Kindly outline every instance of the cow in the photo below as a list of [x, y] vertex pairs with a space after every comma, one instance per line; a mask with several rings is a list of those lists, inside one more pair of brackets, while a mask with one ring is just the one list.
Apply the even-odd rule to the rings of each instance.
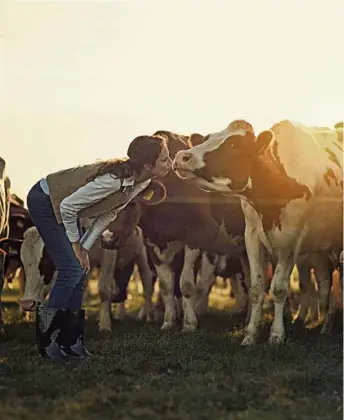
[[4, 250], [5, 242], [8, 238], [9, 232], [9, 227], [8, 223], [9, 215], [9, 203], [10, 189], [11, 185], [10, 180], [6, 175], [5, 171], [6, 167], [6, 163], [4, 159], [0, 157], [0, 242], [1, 240], [0, 247], [0, 334], [5, 336], [5, 331], [3, 325], [3, 321], [2, 314], [3, 310], [1, 297], [4, 284], [4, 267], [6, 251]]
[[275, 311], [269, 339], [269, 343], [283, 343], [285, 336], [285, 330], [283, 322], [283, 307], [286, 299], [291, 271], [299, 256], [309, 252], [325, 251], [329, 256], [334, 251], [338, 253], [343, 249], [343, 177], [342, 173], [343, 129], [339, 127], [334, 129], [326, 128], [309, 127], [287, 120], [281, 121], [256, 136], [251, 124], [243, 120], [234, 120], [223, 131], [206, 135], [203, 143], [199, 144], [187, 151], [181, 151], [176, 154], [172, 167], [182, 179], [192, 181], [202, 189], [240, 197], [245, 219], [245, 241], [249, 260], [251, 275], [250, 297], [252, 306], [250, 319], [242, 345], [251, 345], [255, 343], [264, 299], [263, 271], [262, 256], [265, 248], [276, 263], [271, 288]]
[[24, 206], [24, 202], [19, 197], [14, 194], [11, 194], [9, 200], [10, 205], [9, 214], [9, 236], [11, 239], [11, 246], [8, 250], [8, 253], [5, 257], [4, 272], [9, 288], [16, 274], [19, 281], [20, 294], [24, 293], [24, 283], [25, 279], [20, 257], [20, 249], [24, 236], [24, 232], [33, 225], [29, 212]]
[[[219, 254], [240, 255], [245, 251], [243, 232], [239, 235], [234, 234], [213, 217], [209, 194], [199, 189], [193, 182], [182, 180], [172, 171], [161, 180], [166, 188], [166, 200], [157, 206], [141, 206], [140, 224], [146, 242], [154, 252], [154, 263], [159, 281], [160, 291], [165, 305], [164, 319], [161, 329], [170, 329], [175, 324], [177, 311], [175, 297], [175, 283], [179, 281], [183, 300], [184, 313], [183, 326], [183, 331], [194, 331], [197, 326], [197, 314], [194, 309], [206, 298], [213, 279], [213, 272], [205, 278], [201, 276], [200, 280], [196, 281], [194, 268], [203, 251]], [[189, 149], [191, 145], [204, 138], [196, 133], [188, 136], [160, 130], [153, 134], [165, 137], [171, 158], [179, 151]], [[172, 266], [175, 255], [180, 252], [184, 252], [184, 261], [182, 272], [177, 276]], [[230, 223], [242, 226], [234, 215]], [[239, 199], [234, 205], [241, 209]]]

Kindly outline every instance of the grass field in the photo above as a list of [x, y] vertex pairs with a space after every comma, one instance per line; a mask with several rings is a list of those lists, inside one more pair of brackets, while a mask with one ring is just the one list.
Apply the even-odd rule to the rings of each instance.
[[263, 326], [259, 344], [253, 348], [241, 348], [240, 343], [243, 336], [243, 329], [233, 329], [228, 310], [228, 296], [219, 289], [212, 292], [211, 301], [212, 307], [195, 334], [181, 333], [178, 329], [168, 332], [160, 332], [158, 324], [146, 324], [136, 321], [135, 314], [142, 298], [134, 294], [128, 302], [130, 318], [122, 322], [114, 321], [112, 333], [102, 334], [98, 332], [96, 321], [96, 301], [90, 302], [85, 341], [98, 357], [78, 362], [73, 360], [61, 365], [38, 358], [34, 344], [34, 324], [19, 320], [16, 302], [17, 290], [5, 291], [7, 331], [10, 337], [7, 341], [0, 343], [0, 420], [19, 419], [27, 420], [48, 419], [74, 420], [85, 419], [198, 419], [220, 420], [225, 419], [280, 420], [285, 419], [310, 420], [343, 419], [342, 396], [342, 335], [331, 338], [319, 337], [319, 329], [305, 330], [302, 337], [288, 341], [282, 347], [271, 347], [266, 344], [269, 322], [268, 316]]

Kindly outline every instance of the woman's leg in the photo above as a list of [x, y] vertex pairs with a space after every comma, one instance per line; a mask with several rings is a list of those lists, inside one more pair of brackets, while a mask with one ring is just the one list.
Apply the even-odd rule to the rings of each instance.
[[45, 194], [38, 183], [31, 190], [28, 195], [27, 203], [30, 214], [37, 229], [53, 261], [58, 272], [56, 280], [50, 292], [48, 303], [48, 307], [62, 309], [78, 310], [81, 308], [85, 277], [80, 264], [74, 253], [72, 246], [65, 233], [64, 225], [58, 223], [55, 216], [49, 196]]

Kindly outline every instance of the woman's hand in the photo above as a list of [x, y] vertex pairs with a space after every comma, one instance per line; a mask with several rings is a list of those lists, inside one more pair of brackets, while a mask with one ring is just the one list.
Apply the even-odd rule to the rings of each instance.
[[77, 242], [73, 242], [72, 245], [74, 252], [76, 256], [79, 261], [84, 273], [86, 274], [90, 270], [90, 266], [88, 252], [85, 248], [82, 247], [79, 241]]

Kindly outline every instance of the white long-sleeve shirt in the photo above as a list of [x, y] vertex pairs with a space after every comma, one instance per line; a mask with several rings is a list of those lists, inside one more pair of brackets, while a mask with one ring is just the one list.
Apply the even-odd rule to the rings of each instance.
[[[120, 207], [102, 214], [94, 218], [93, 222], [80, 239], [80, 237], [77, 223], [78, 213], [80, 210], [100, 201], [109, 195], [119, 191], [121, 187], [120, 179], [111, 174], [106, 174], [97, 177], [92, 181], [88, 183], [70, 195], [64, 198], [60, 204], [60, 209], [62, 221], [64, 225], [68, 239], [72, 242], [80, 241], [83, 248], [89, 250], [97, 239], [112, 221], [116, 219], [118, 213], [141, 191], [149, 185], [150, 180], [141, 183], [135, 184], [133, 178], [124, 178], [121, 185], [128, 196], [128, 201]], [[40, 182], [41, 187], [46, 194], [49, 194], [49, 189], [45, 177]]]

